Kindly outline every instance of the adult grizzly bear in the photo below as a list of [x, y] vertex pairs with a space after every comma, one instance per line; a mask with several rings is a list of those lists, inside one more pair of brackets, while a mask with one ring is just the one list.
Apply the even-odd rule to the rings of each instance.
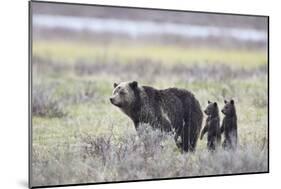
[[135, 81], [130, 82], [122, 82], [118, 84], [114, 83], [114, 88], [112, 96], [110, 98], [111, 103], [119, 108], [127, 115], [131, 118], [134, 123], [136, 131], [142, 123], [146, 123], [157, 129], [167, 132], [174, 132], [176, 144], [182, 151], [186, 152], [195, 150], [196, 144], [200, 133], [203, 116], [200, 105], [198, 101], [191, 92], [183, 89], [171, 88], [160, 90], [147, 86], [141, 86]]

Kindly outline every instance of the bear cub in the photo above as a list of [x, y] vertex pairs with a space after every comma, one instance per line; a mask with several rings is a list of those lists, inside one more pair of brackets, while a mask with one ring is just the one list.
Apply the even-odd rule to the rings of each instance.
[[234, 100], [226, 101], [225, 99], [224, 103], [225, 102], [224, 108], [222, 110], [222, 114], [223, 112], [224, 116], [221, 129], [221, 133], [224, 133], [224, 137], [223, 148], [226, 149], [235, 149], [237, 146], [238, 139], [237, 128], [237, 118], [235, 105]]
[[218, 145], [219, 145], [221, 140], [220, 127], [220, 123], [219, 110], [218, 106], [216, 102], [212, 102], [208, 101], [208, 104], [204, 112], [207, 116], [206, 122], [204, 127], [201, 133], [200, 139], [202, 140], [203, 137], [206, 132], [208, 133], [207, 138], [207, 146], [208, 150], [213, 151], [215, 150]]

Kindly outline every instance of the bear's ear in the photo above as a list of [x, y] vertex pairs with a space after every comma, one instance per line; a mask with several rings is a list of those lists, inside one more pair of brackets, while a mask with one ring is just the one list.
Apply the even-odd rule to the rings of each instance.
[[113, 87], [114, 86], [115, 89], [118, 85], [117, 83], [114, 83]]
[[234, 104], [234, 100], [232, 98], [230, 102], [232, 104]]
[[135, 89], [138, 85], [137, 81], [132, 81], [129, 85], [130, 87], [134, 89], [134, 87]]
[[227, 100], [224, 100], [224, 103], [227, 104]]
[[214, 101], [214, 106], [217, 107], [217, 103], [215, 102]]
[[208, 100], [208, 104], [210, 104], [212, 102]]

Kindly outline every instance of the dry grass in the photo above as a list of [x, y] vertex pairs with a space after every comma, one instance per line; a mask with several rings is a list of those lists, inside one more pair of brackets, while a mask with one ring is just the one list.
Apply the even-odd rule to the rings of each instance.
[[79, 136], [77, 142], [72, 144], [67, 143], [61, 146], [55, 146], [44, 149], [35, 147], [33, 155], [33, 181], [33, 185], [47, 185], [95, 182], [100, 182], [159, 178], [180, 177], [198, 176], [242, 173], [261, 172], [267, 171], [268, 167], [267, 162], [267, 148], [257, 148], [254, 143], [239, 147], [235, 152], [219, 149], [213, 153], [201, 148], [194, 153], [185, 154], [181, 154], [174, 144], [173, 137], [170, 135], [151, 130], [149, 126], [143, 125], [143, 133], [140, 135], [124, 133], [124, 136], [116, 136], [112, 134], [94, 137], [86, 134]]

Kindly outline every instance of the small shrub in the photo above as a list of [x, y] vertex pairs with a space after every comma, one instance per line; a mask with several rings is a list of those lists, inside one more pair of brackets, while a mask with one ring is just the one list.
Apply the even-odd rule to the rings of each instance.
[[66, 113], [63, 108], [65, 108], [64, 107], [60, 99], [56, 98], [54, 94], [54, 88], [50, 86], [35, 85], [34, 87], [33, 85], [32, 104], [32, 111], [33, 115], [37, 116], [50, 117], [62, 117], [66, 115]]

